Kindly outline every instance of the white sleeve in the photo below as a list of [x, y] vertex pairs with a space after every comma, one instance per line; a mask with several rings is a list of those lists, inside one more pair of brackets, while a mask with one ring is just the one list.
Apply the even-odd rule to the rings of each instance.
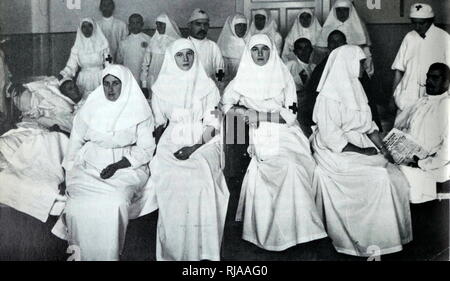
[[69, 144], [63, 162], [63, 166], [67, 172], [68, 171], [71, 170], [73, 166], [79, 151], [83, 146], [86, 142], [84, 138], [88, 129], [87, 124], [76, 115], [73, 122], [73, 127], [70, 136]]
[[214, 127], [217, 131], [220, 127], [221, 113], [222, 113], [220, 109], [219, 108], [220, 96], [219, 91], [215, 86], [214, 91], [214, 92], [206, 96], [206, 111], [204, 112], [203, 119], [203, 125], [204, 127], [209, 126]]
[[129, 32], [128, 27], [126, 23], [124, 23], [119, 35], [119, 43], [124, 40], [128, 36]]
[[213, 47], [214, 49], [214, 70], [216, 74], [217, 72], [218, 74], [219, 70], [223, 70], [225, 69], [224, 64], [224, 62], [222, 54], [217, 44], [214, 43]]
[[391, 68], [393, 70], [398, 70], [404, 72], [406, 71], [406, 54], [408, 49], [407, 34], [401, 45], [394, 61]]
[[149, 70], [149, 68], [151, 63], [152, 55], [149, 47], [148, 47], [145, 52], [141, 70], [140, 78], [142, 85], [143, 88], [148, 88], [147, 81]]
[[78, 58], [78, 54], [74, 52], [74, 51], [72, 48], [70, 55], [70, 56], [66, 64], [66, 66], [60, 73], [63, 77], [74, 78], [78, 70], [79, 66]]
[[234, 106], [239, 103], [240, 98], [240, 94], [236, 93], [232, 88], [233, 88], [233, 81], [231, 81], [225, 90], [221, 101], [222, 110], [225, 114]]
[[314, 110], [314, 120], [318, 126], [319, 136], [322, 143], [330, 150], [334, 152], [339, 153], [343, 151], [348, 142], [343, 130], [341, 128], [342, 124], [341, 118], [341, 114], [338, 109], [339, 104], [335, 102], [326, 98], [319, 97], [317, 99]]
[[294, 125], [297, 119], [298, 107], [298, 103], [295, 83], [292, 77], [287, 77], [288, 81], [287, 86], [283, 91], [284, 99], [283, 104], [284, 102], [282, 109], [280, 110], [280, 114], [282, 118], [286, 121], [287, 125], [290, 126]]
[[418, 160], [418, 166], [423, 170], [427, 171], [441, 168], [449, 164], [450, 162], [449, 156], [450, 156], [448, 137], [449, 136], [445, 136], [442, 141], [438, 150], [434, 156], [430, 156], [422, 160]]
[[303, 82], [299, 74], [300, 73], [296, 73], [295, 62], [293, 61], [288, 61], [286, 64], [287, 67], [294, 81], [296, 86], [300, 88], [303, 86]]
[[145, 121], [144, 121], [137, 125], [137, 140], [136, 145], [132, 146], [130, 153], [126, 157], [131, 164], [133, 168], [139, 167], [148, 163], [152, 160], [153, 154], [156, 146], [155, 141], [153, 136], [154, 126], [153, 117], [151, 117]]
[[431, 152], [436, 155], [431, 156], [419, 161], [418, 164], [420, 168], [426, 171], [430, 170], [439, 169], [450, 164], [450, 153], [449, 140], [448, 142], [450, 132], [449, 129], [450, 118], [448, 113], [450, 106], [450, 101], [446, 99], [446, 102], [441, 103], [438, 109], [439, 115], [442, 116], [439, 126], [435, 129], [441, 131], [441, 136], [440, 143], [436, 150]]
[[286, 64], [289, 61], [291, 52], [292, 52], [293, 46], [293, 41], [292, 43], [290, 37], [286, 38], [282, 53], [282, 59]]
[[155, 128], [157, 128], [162, 125], [164, 125], [166, 124], [168, 119], [167, 118], [162, 109], [163, 109], [163, 107], [164, 101], [160, 100], [157, 95], [154, 95], [152, 98], [151, 102], [152, 104], [152, 109], [154, 117]]
[[116, 63], [119, 64], [123, 65], [124, 61], [124, 45], [122, 40], [119, 44], [119, 45], [116, 57]]

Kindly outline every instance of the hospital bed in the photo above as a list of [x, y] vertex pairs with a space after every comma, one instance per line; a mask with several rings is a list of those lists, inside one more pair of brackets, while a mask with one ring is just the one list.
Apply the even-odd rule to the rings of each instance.
[[[10, 107], [9, 117], [11, 130], [3, 134], [0, 139], [0, 213], [5, 212], [5, 208], [12, 208], [29, 215], [45, 224], [50, 216], [59, 216], [64, 206], [64, 197], [57, 194], [58, 201], [51, 205], [51, 198], [55, 197], [54, 193], [58, 191], [63, 177], [60, 162], [68, 142], [68, 138], [62, 134], [56, 133], [49, 134], [45, 127], [27, 120], [22, 119], [22, 110], [30, 107], [30, 94], [26, 87], [15, 87], [9, 91]], [[20, 86], [50, 78], [43, 76], [35, 76], [19, 81]], [[53, 165], [46, 165], [39, 161], [38, 157], [47, 157]], [[45, 204], [52, 207], [46, 211], [32, 211], [41, 207]], [[41, 203], [33, 202], [33, 198], [40, 198], [42, 206], [35, 206]], [[29, 167], [31, 167], [36, 163], [35, 171], [29, 171]], [[34, 161], [30, 166], [26, 166], [28, 161]], [[31, 159], [26, 159], [28, 153]], [[50, 142], [51, 146], [44, 146]], [[46, 171], [49, 175], [44, 175]], [[46, 193], [52, 194], [47, 196]]]

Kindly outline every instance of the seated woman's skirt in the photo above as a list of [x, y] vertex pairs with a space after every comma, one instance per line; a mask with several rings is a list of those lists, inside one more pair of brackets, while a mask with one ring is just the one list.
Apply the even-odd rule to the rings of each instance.
[[127, 226], [130, 216], [132, 198], [143, 188], [148, 178], [147, 166], [135, 169], [129, 168], [119, 170], [109, 179], [104, 180], [100, 178], [101, 171], [85, 163], [75, 165], [66, 178], [68, 200], [63, 215], [63, 219], [67, 227], [67, 239], [70, 246], [78, 247], [81, 259], [85, 261], [111, 261], [118, 260], [124, 244]]
[[236, 219], [244, 221], [243, 232], [243, 239], [248, 241], [264, 249], [274, 251], [282, 251], [295, 245], [326, 237], [326, 233], [315, 203], [316, 190], [312, 184], [312, 180], [315, 164], [311, 154], [309, 142], [297, 125], [290, 127], [283, 124], [275, 124], [263, 122], [258, 129], [250, 129], [250, 143], [249, 151], [252, 156], [243, 184]]
[[220, 260], [220, 252], [229, 197], [229, 193], [220, 164], [221, 148], [219, 141], [221, 137], [217, 136], [196, 151], [185, 161], [179, 160], [173, 155], [180, 147], [171, 142], [171, 136], [172, 126], [169, 125], [161, 139], [155, 156], [150, 165], [152, 176], [148, 182], [149, 188], [155, 190], [159, 214], [157, 230], [157, 261], [173, 260], [177, 261]]
[[373, 156], [367, 156], [353, 152], [337, 153], [319, 147], [315, 138], [313, 142], [314, 156], [318, 164], [314, 176], [314, 183], [320, 192], [318, 199], [318, 206], [323, 208], [327, 232], [331, 239], [336, 250], [341, 253], [357, 256], [377, 256], [402, 251], [402, 245], [412, 241], [412, 231], [409, 202], [409, 184], [398, 167], [387, 162], [381, 154]]

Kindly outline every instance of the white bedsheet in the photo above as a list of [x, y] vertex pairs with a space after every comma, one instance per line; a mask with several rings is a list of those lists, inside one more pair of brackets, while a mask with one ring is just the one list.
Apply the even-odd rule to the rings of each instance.
[[63, 134], [49, 131], [37, 128], [26, 128], [20, 127], [19, 129], [11, 130], [0, 137], [0, 152], [2, 156], [0, 159], [0, 204], [6, 205], [31, 216], [45, 223], [51, 211], [53, 215], [59, 215], [57, 209], [62, 210], [61, 206], [55, 206], [54, 211], [52, 209], [57, 199], [61, 199], [58, 187], [64, 181], [64, 176], [61, 164], [63, 159], [65, 150], [68, 144], [68, 138]]

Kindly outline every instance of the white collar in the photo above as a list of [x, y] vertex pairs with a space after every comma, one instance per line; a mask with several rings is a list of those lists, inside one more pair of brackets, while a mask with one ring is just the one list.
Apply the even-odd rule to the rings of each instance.
[[205, 38], [200, 40], [200, 39], [195, 38], [191, 36], [189, 36], [189, 39], [195, 43], [196, 42], [204, 42], [208, 41], [208, 39], [206, 36]]

